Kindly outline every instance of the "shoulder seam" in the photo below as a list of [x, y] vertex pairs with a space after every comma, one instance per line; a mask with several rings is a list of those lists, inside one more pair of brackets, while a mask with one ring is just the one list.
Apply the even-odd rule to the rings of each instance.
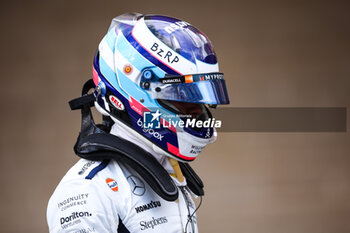
[[108, 165], [109, 161], [110, 160], [105, 160], [103, 161], [97, 166], [89, 172], [89, 174], [84, 178], [90, 180], [96, 175], [96, 174], [102, 170]]

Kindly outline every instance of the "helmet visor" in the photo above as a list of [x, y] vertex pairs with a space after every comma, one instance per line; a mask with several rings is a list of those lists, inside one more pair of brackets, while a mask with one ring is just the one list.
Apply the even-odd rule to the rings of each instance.
[[163, 78], [158, 80], [158, 82], [152, 82], [150, 86], [152, 98], [185, 102], [193, 103], [214, 104], [212, 105], [223, 104], [229, 104], [229, 99], [224, 78], [223, 73], [208, 73], [206, 74], [202, 74], [179, 76], [167, 76]]

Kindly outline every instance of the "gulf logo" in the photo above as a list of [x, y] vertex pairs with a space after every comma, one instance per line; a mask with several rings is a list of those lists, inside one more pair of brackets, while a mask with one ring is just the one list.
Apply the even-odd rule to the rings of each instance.
[[118, 192], [118, 184], [114, 179], [108, 178], [107, 177], [106, 182], [107, 184], [111, 190], [116, 192], [117, 190]]

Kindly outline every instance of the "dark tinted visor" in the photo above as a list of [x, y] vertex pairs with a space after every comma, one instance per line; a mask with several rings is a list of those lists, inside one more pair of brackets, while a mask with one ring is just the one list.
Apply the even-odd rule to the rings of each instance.
[[179, 76], [167, 76], [158, 80], [158, 82], [152, 82], [150, 87], [151, 91], [151, 97], [157, 99], [171, 100], [176, 101], [194, 103], [212, 104], [216, 105], [223, 104], [229, 104], [229, 99], [227, 91], [223, 73], [208, 73], [206, 74], [202, 74]]

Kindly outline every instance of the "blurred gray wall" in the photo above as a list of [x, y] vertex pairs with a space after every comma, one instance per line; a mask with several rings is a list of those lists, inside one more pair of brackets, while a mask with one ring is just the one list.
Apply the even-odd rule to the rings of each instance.
[[[99, 42], [104, 35], [112, 18], [125, 12], [158, 13], [177, 17], [189, 22], [201, 29], [213, 42], [223, 71], [227, 80], [232, 107], [350, 107], [350, 16], [350, 9], [348, 1], [164, 1], [126, 1], [59, 0], [55, 1], [1, 1], [0, 15], [1, 45], [0, 62], [1, 66], [0, 177], [1, 197], [0, 232], [48, 232], [46, 222], [46, 209], [47, 201], [65, 172], [78, 160], [72, 149], [80, 128], [80, 114], [69, 110], [67, 101], [79, 95], [82, 83], [91, 77], [92, 58]], [[206, 196], [198, 213], [200, 233], [224, 232], [253, 233], [350, 233], [350, 133], [222, 133], [215, 144], [209, 146], [192, 165], [205, 181]]]

